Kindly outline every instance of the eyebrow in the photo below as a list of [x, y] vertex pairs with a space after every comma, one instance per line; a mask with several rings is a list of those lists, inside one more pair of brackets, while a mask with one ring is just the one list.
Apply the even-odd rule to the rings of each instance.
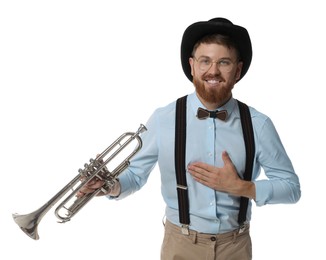
[[[221, 57], [223, 58], [219, 58], [218, 61], [223, 60], [228, 60], [232, 61], [233, 60], [229, 57]], [[197, 59], [202, 58], [207, 58], [213, 60], [211, 57], [204, 55], [200, 55], [202, 56], [197, 57], [199, 58], [193, 57]]]

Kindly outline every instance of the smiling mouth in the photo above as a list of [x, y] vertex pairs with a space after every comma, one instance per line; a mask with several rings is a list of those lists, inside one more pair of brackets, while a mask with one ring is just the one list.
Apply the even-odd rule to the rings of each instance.
[[207, 79], [205, 80], [209, 86], [218, 86], [222, 81], [223, 80], [217, 79]]
[[205, 81], [208, 82], [210, 84], [216, 84], [222, 82], [220, 80], [214, 79], [210, 79]]

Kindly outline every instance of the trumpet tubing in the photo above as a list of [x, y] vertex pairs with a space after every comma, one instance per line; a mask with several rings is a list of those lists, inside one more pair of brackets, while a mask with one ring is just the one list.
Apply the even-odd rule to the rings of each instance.
[[[38, 225], [45, 214], [55, 205], [61, 200], [62, 200], [55, 210], [55, 215], [59, 220], [60, 223], [64, 223], [70, 220], [74, 216], [94, 197], [102, 191], [105, 192], [109, 191], [114, 185], [119, 175], [129, 166], [130, 160], [142, 147], [142, 140], [140, 137], [141, 133], [147, 130], [145, 126], [141, 124], [136, 132], [127, 132], [123, 134], [94, 159], [90, 159], [89, 163], [84, 165], [84, 169], [79, 169], [77, 177], [75, 177], [45, 204], [35, 211], [25, 215], [13, 214], [13, 219], [21, 229], [23, 231], [31, 238], [37, 240], [39, 239], [38, 230]], [[104, 181], [104, 185], [93, 192], [78, 198], [76, 196], [77, 193], [94, 178], [99, 179]], [[111, 169], [108, 168], [119, 155], [134, 141], [138, 141], [136, 147], [122, 159], [116, 163], [117, 165]]]

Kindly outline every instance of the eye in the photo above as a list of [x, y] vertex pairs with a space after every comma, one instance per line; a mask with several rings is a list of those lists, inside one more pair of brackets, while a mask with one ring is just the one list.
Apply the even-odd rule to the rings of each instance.
[[227, 59], [222, 59], [217, 63], [221, 66], [230, 66], [231, 65], [231, 61]]
[[203, 57], [204, 58], [200, 58], [199, 60], [199, 64], [200, 63], [204, 65], [210, 65], [211, 63], [211, 59]]

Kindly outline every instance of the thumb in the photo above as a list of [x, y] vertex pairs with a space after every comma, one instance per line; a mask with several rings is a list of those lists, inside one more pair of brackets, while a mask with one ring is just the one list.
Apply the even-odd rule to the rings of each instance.
[[222, 154], [222, 159], [224, 163], [224, 165], [231, 164], [233, 164], [229, 156], [229, 154], [225, 151], [223, 151]]

